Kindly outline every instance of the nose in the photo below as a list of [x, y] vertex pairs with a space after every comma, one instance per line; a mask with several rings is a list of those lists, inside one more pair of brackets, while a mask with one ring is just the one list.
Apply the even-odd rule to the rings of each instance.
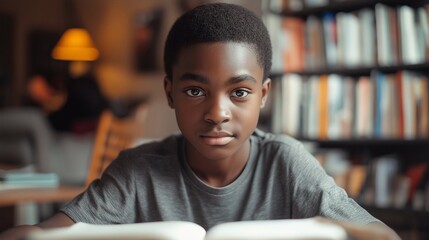
[[217, 98], [212, 98], [209, 102], [207, 110], [204, 116], [204, 120], [212, 124], [218, 125], [218, 124], [230, 121], [231, 117], [231, 113], [229, 107], [229, 99], [227, 99], [220, 97], [215, 97]]

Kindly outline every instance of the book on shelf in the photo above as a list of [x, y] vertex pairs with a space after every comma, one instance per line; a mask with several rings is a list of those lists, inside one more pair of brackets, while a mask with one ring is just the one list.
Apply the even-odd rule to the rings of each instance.
[[419, 108], [417, 119], [418, 119], [418, 123], [417, 125], [419, 130], [418, 131], [418, 136], [422, 138], [428, 136], [429, 130], [429, 96], [428, 98], [429, 92], [428, 94], [429, 89], [428, 86], [429, 86], [427, 78], [420, 76], [419, 79], [421, 86], [420, 90], [421, 92], [421, 97], [419, 101], [419, 105], [418, 110]]
[[395, 97], [397, 93], [392, 93], [395, 82], [391, 75], [380, 73], [382, 72], [374, 72], [373, 76], [375, 83], [375, 108], [374, 131], [374, 138], [391, 137], [397, 137], [397, 135], [391, 131], [398, 128], [392, 121], [398, 118], [398, 116], [395, 110], [397, 106]]
[[342, 80], [342, 90], [343, 94], [342, 103], [342, 108], [340, 112], [340, 120], [341, 138], [352, 138], [353, 136], [354, 107], [356, 95], [355, 91], [355, 80], [351, 77], [344, 77]]
[[319, 107], [318, 103], [319, 97], [319, 76], [314, 75], [309, 77], [308, 82], [308, 89], [307, 87], [308, 94], [307, 92], [308, 99], [307, 103], [308, 105], [304, 107], [308, 113], [307, 112], [308, 118], [307, 125], [303, 128], [307, 130], [303, 133], [303, 136], [307, 136], [310, 138], [317, 138], [319, 135]]
[[338, 61], [342, 66], [347, 67], [357, 67], [362, 65], [361, 60], [362, 47], [361, 44], [361, 36], [360, 38], [361, 31], [359, 25], [359, 18], [354, 14], [341, 12], [336, 14], [337, 30], [337, 37], [338, 51], [337, 53]]
[[424, 49], [419, 49], [418, 38], [418, 33], [416, 28], [417, 24], [414, 9], [408, 6], [405, 5], [398, 7], [398, 13], [400, 29], [401, 47], [402, 61], [407, 64], [413, 64], [425, 61], [424, 60], [424, 55], [422, 54], [426, 51], [420, 51]]
[[282, 28], [282, 17], [278, 15], [272, 14], [270, 14], [263, 17], [266, 25], [269, 32], [272, 48], [272, 66], [271, 70], [274, 72], [279, 72], [283, 71], [283, 56], [282, 52], [284, 47], [282, 46], [285, 42], [285, 35]]
[[283, 125], [283, 115], [285, 110], [282, 101], [283, 96], [282, 87], [283, 84], [282, 81], [273, 81], [272, 84], [272, 92], [273, 100], [272, 104], [273, 114], [271, 122], [272, 126], [272, 131], [277, 133], [281, 133], [283, 130], [282, 131]]
[[307, 81], [302, 81], [301, 94], [299, 104], [300, 105], [299, 112], [299, 117], [298, 132], [302, 135], [308, 133], [308, 126], [310, 121], [308, 108], [310, 99], [308, 88], [309, 88], [310, 83], [307, 79]]
[[282, 21], [282, 25], [284, 36], [282, 45], [283, 47], [282, 53], [283, 63], [283, 69], [286, 71], [300, 71], [304, 69], [305, 48], [304, 37], [304, 22], [302, 19], [289, 17], [285, 17]]
[[405, 170], [405, 176], [408, 177], [410, 182], [409, 191], [407, 195], [407, 199], [410, 204], [416, 209], [422, 209], [421, 202], [419, 205], [420, 200], [419, 199], [423, 197], [419, 195], [420, 193], [419, 192], [423, 193], [426, 189], [426, 185], [428, 185], [429, 183], [429, 167], [428, 163], [424, 162], [412, 165]]
[[392, 201], [392, 206], [395, 208], [402, 209], [400, 208], [405, 208], [408, 202], [408, 196], [410, 189], [410, 180], [411, 179], [406, 176], [401, 175], [397, 175], [394, 180], [393, 189], [392, 194], [393, 192]]
[[372, 136], [373, 128], [373, 118], [374, 88], [374, 84], [371, 78], [367, 76], [360, 76], [356, 84], [356, 100], [355, 98], [356, 105], [354, 118], [355, 120], [354, 132], [354, 136], [361, 137], [368, 137]]
[[360, 164], [361, 165], [355, 164], [350, 166], [350, 168], [348, 172], [348, 180], [346, 189], [345, 189], [349, 196], [355, 199], [359, 198], [363, 189], [365, 181], [368, 175], [368, 167], [364, 165]]
[[305, 52], [304, 50], [305, 58], [305, 67], [309, 69], [321, 69], [326, 67], [327, 65], [326, 63], [323, 32], [323, 24], [320, 18], [315, 16], [309, 16], [305, 23]]
[[55, 240], [59, 239], [66, 240], [96, 240], [100, 239], [107, 240], [114, 240], [118, 239], [127, 240], [221, 240], [252, 240], [275, 239], [292, 240], [307, 239], [344, 240], [348, 239], [346, 231], [341, 227], [332, 223], [318, 220], [314, 218], [307, 219], [281, 220], [248, 221], [224, 223], [215, 226], [207, 231], [199, 225], [191, 222], [181, 221], [150, 222], [144, 223], [105, 225], [97, 225], [82, 223], [77, 223], [69, 227], [60, 228], [38, 231], [30, 234], [26, 239], [31, 240]]
[[395, 33], [397, 22], [394, 8], [381, 3], [377, 3], [375, 7], [376, 28], [377, 30], [376, 34], [377, 38], [377, 43], [378, 63], [381, 65], [392, 65], [398, 63], [397, 54], [397, 46], [394, 45], [397, 41]]
[[399, 172], [399, 162], [396, 156], [389, 155], [387, 156], [383, 156], [375, 159], [374, 164], [374, 182], [375, 186], [374, 191], [375, 189], [374, 202], [375, 206], [380, 207], [389, 207], [393, 205], [392, 201], [393, 201], [394, 192], [393, 190], [394, 186], [393, 183], [395, 178]]
[[395, 8], [389, 8], [388, 11], [389, 32], [389, 37], [391, 49], [392, 59], [393, 57], [393, 62], [398, 64], [401, 63], [402, 55], [401, 48], [402, 50], [400, 32], [401, 31], [400, 26], [398, 22], [398, 14]]
[[420, 43], [419, 49], [424, 49], [424, 56], [426, 56], [426, 61], [428, 60], [429, 52], [429, 16], [428, 18], [429, 5], [428, 5], [424, 7], [420, 7], [415, 11], [417, 11], [419, 27], [420, 28], [418, 31]]
[[332, 74], [328, 76], [328, 87], [329, 91], [328, 98], [328, 129], [327, 138], [332, 139], [337, 139], [341, 138], [342, 132], [342, 113], [344, 106], [344, 94], [343, 87], [344, 83], [342, 78], [336, 74]]
[[282, 131], [289, 134], [296, 136], [298, 134], [300, 119], [300, 109], [302, 82], [301, 76], [294, 74], [283, 75], [282, 84], [282, 93], [283, 98], [282, 101], [284, 104], [283, 127]]
[[363, 66], [372, 66], [375, 64], [376, 54], [376, 40], [375, 31], [374, 10], [370, 8], [366, 8], [361, 10], [357, 13], [359, 18], [361, 49], [361, 62]]
[[319, 138], [322, 139], [327, 139], [328, 135], [328, 123], [329, 119], [328, 106], [328, 76], [326, 75], [321, 75], [319, 81], [318, 107], [319, 121], [318, 125], [319, 127]]
[[331, 12], [325, 12], [322, 18], [324, 38], [326, 59], [327, 65], [329, 67], [336, 67], [337, 65], [337, 25], [335, 19], [335, 14]]
[[404, 132], [404, 138], [409, 139], [413, 139], [415, 136], [415, 126], [414, 128], [415, 119], [414, 96], [413, 79], [411, 75], [408, 71], [402, 71], [402, 102], [403, 106]]

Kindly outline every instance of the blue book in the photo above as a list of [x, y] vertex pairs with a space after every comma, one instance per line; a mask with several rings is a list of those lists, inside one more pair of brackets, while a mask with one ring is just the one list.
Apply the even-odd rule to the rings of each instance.
[[7, 173], [3, 174], [0, 178], [0, 183], [10, 185], [22, 185], [38, 187], [55, 187], [59, 185], [59, 178], [58, 174], [54, 173], [27, 173], [29, 172], [23, 173], [14, 172], [12, 173]]
[[382, 129], [382, 121], [383, 123], [382, 114], [382, 105], [383, 97], [385, 97], [386, 96], [382, 96], [383, 82], [385, 81], [385, 77], [383, 73], [377, 72], [375, 74], [375, 115], [374, 132], [374, 136], [375, 138], [379, 138], [383, 136]]

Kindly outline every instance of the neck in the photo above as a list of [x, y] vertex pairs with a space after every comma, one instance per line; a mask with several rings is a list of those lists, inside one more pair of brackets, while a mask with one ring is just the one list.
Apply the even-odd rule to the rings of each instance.
[[245, 144], [232, 155], [224, 158], [212, 159], [207, 158], [190, 145], [187, 141], [185, 146], [186, 151], [187, 159], [189, 165], [196, 175], [203, 181], [209, 185], [215, 187], [223, 187], [231, 183], [236, 179], [237, 179], [243, 170], [248, 160], [250, 153], [250, 141], [248, 140]]

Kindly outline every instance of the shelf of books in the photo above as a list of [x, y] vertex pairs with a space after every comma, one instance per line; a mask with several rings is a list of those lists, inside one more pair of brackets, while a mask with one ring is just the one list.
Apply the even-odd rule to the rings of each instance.
[[[396, 215], [401, 211], [416, 212], [416, 217], [423, 221], [429, 212], [429, 163], [427, 159], [429, 150], [429, 0], [404, 1], [406, 0], [273, 0], [267, 2], [267, 11], [263, 16], [270, 33], [273, 47], [272, 94], [270, 103], [271, 121], [271, 130], [276, 133], [285, 133], [316, 146], [315, 154], [330, 174], [356, 199], [373, 210], [396, 209]], [[408, 224], [404, 228], [413, 229]]]
[[272, 127], [274, 132], [280, 132], [311, 139], [335, 140], [342, 139], [401, 139], [407, 140], [420, 139], [427, 139], [429, 134], [429, 122], [428, 77], [420, 72], [405, 70], [399, 70], [395, 73], [383, 73], [375, 70], [369, 75], [364, 75], [356, 77], [336, 74], [303, 76], [299, 74], [285, 74], [278, 80], [273, 82], [274, 112]]
[[[411, 1], [378, 1], [373, 7], [358, 8], [353, 11], [330, 11], [329, 6], [317, 15], [307, 14], [303, 17], [296, 17], [289, 15], [267, 14], [265, 20], [272, 36], [274, 51], [273, 71], [287, 72], [320, 69], [368, 68], [413, 64], [419, 64], [427, 62], [429, 50], [429, 30], [428, 17], [429, 5], [423, 4], [414, 8], [409, 5], [388, 5], [382, 2], [400, 2], [407, 4]], [[341, 1], [345, 6], [348, 2], [352, 3], [362, 4], [376, 1]], [[412, 1], [414, 3], [428, 1]]]

